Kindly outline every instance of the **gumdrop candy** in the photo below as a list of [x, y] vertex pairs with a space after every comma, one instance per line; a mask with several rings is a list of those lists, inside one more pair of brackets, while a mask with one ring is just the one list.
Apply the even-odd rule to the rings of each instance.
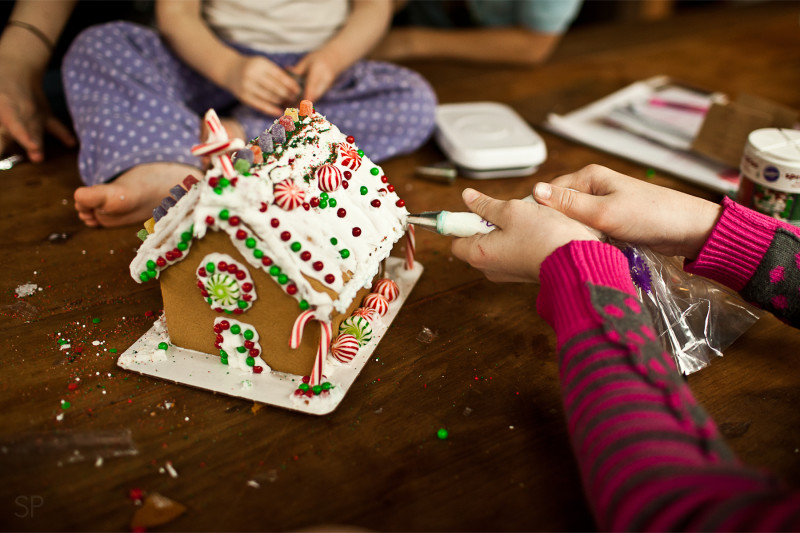
[[176, 199], [174, 200], [179, 200], [185, 195], [187, 191], [180, 185], [175, 185], [169, 190], [170, 194]]
[[250, 164], [254, 161], [254, 155], [252, 151], [246, 148], [237, 151], [234, 156], [233, 160], [234, 164], [240, 160], [245, 160], [248, 164], [248, 169]]
[[310, 100], [302, 100], [299, 105], [299, 116], [304, 117], [312, 115], [314, 111], [313, 104]]
[[248, 146], [249, 150], [253, 153], [253, 164], [256, 165], [263, 163], [263, 156], [261, 148], [257, 145], [253, 144]]
[[269, 130], [265, 130], [259, 137], [258, 145], [262, 152], [267, 154], [272, 153], [274, 149], [273, 142], [273, 138]]
[[198, 183], [198, 179], [192, 175], [188, 175], [184, 178], [183, 182], [183, 186], [187, 191], [191, 189], [191, 187]]
[[234, 168], [238, 173], [242, 174], [249, 173], [251, 166], [250, 162], [243, 158], [238, 158], [234, 164]]
[[293, 122], [299, 121], [299, 113], [297, 108], [286, 108], [284, 115], [292, 118]]
[[284, 128], [286, 132], [291, 132], [295, 130], [295, 126], [294, 121], [291, 116], [283, 115], [285, 116], [280, 117], [279, 122]]
[[166, 196], [168, 197], [163, 198], [160, 205], [166, 211], [167, 211], [177, 203], [175, 199], [170, 196]]
[[151, 218], [144, 222], [144, 228], [147, 230], [148, 234], [152, 234], [154, 231], [155, 219]]
[[166, 210], [160, 205], [159, 205], [152, 211], [154, 221], [157, 222], [164, 216], [166, 215]]
[[269, 131], [272, 137], [273, 143], [282, 144], [286, 142], [286, 133], [285, 129], [283, 125], [279, 123], [276, 123], [271, 126]]
[[144, 242], [145, 241], [149, 234], [147, 230], [148, 229], [143, 228], [137, 232], [137, 237]]

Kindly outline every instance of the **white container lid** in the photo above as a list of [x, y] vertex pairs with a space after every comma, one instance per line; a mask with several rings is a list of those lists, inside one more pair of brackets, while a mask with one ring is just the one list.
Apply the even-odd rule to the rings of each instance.
[[800, 130], [773, 128], [765, 128], [750, 132], [744, 151], [741, 164], [741, 171], [743, 175], [751, 180], [778, 191], [789, 192], [800, 192]]
[[473, 102], [475, 103], [443, 104], [438, 106], [435, 113], [437, 142], [450, 160], [459, 167], [479, 171], [527, 168], [531, 172], [546, 159], [546, 148], [543, 140], [513, 109], [506, 105], [494, 102]]

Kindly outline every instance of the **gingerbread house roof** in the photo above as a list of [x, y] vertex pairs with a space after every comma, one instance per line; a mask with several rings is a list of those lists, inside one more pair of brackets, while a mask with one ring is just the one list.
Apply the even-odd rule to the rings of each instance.
[[[187, 257], [195, 240], [202, 239], [210, 231], [225, 231], [235, 247], [252, 267], [263, 269], [291, 296], [296, 299], [301, 310], [314, 309], [317, 320], [328, 320], [333, 310], [344, 313], [361, 287], [368, 287], [395, 243], [402, 237], [406, 229], [408, 212], [381, 169], [357, 148], [352, 137], [347, 137], [305, 102], [305, 110], [290, 110], [259, 137], [248, 143], [228, 139], [212, 110], [205, 118], [211, 132], [208, 142], [193, 149], [193, 153], [212, 156], [213, 164], [202, 180], [191, 185], [186, 192], [177, 189], [156, 211], [157, 221], [130, 266], [131, 275], [140, 282], [158, 278], [161, 271]], [[236, 148], [233, 160], [225, 152]]]

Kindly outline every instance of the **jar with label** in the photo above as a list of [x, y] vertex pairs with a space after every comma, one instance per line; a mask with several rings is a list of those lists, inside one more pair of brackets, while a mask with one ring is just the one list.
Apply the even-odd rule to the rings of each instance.
[[759, 212], [790, 223], [800, 226], [800, 131], [791, 129], [765, 128], [750, 132], [745, 146], [740, 166], [740, 184], [737, 197], [738, 202]]

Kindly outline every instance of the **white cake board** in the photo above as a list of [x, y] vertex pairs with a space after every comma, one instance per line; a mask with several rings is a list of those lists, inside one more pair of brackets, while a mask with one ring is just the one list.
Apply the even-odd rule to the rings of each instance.
[[164, 356], [158, 349], [159, 342], [169, 342], [168, 333], [159, 321], [120, 356], [117, 365], [127, 370], [232, 396], [316, 415], [328, 414], [336, 408], [367, 362], [423, 272], [423, 266], [416, 261], [412, 270], [406, 270], [402, 259], [391, 257], [387, 259], [386, 273], [399, 287], [399, 297], [389, 304], [388, 314], [372, 323], [373, 336], [370, 342], [360, 348], [356, 357], [346, 365], [339, 363], [329, 356], [325, 364], [324, 374], [333, 387], [328, 394], [311, 397], [298, 397], [293, 394], [302, 381], [300, 376], [277, 372], [252, 373], [223, 365], [218, 356], [199, 352], [171, 345]]

